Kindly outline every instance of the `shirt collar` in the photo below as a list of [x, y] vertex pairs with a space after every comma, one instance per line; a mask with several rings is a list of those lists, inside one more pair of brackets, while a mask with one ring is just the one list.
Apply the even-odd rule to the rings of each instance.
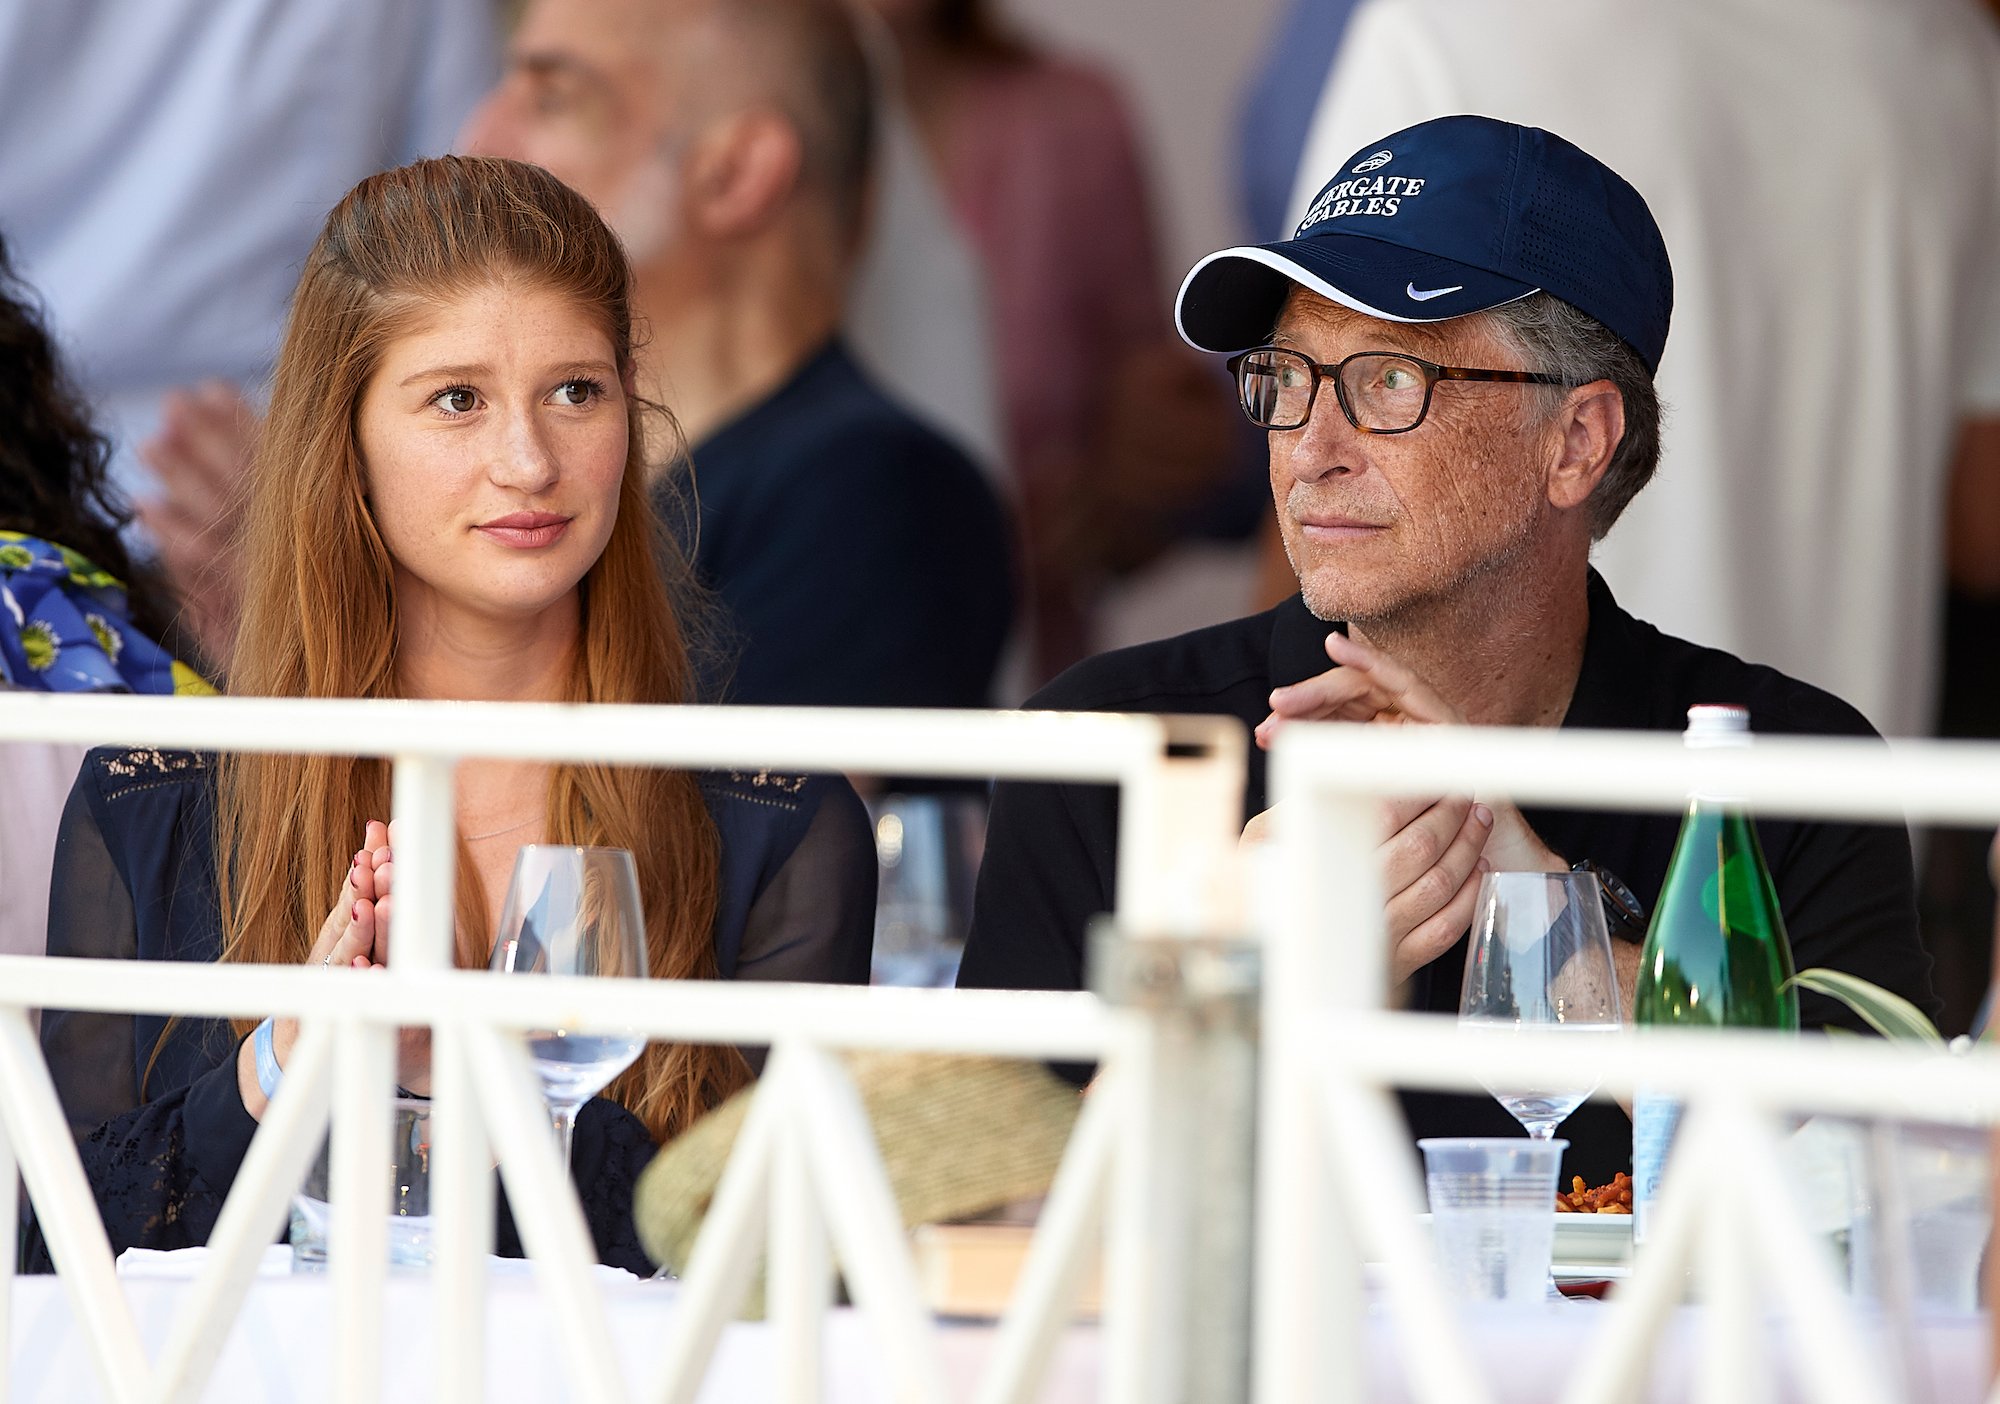
[[[1561, 726], [1579, 729], [1645, 728], [1644, 688], [1635, 686], [1641, 660], [1632, 643], [1637, 622], [1617, 604], [1608, 585], [1594, 568], [1588, 572], [1588, 623], [1584, 654], [1575, 688]], [[1325, 672], [1331, 664], [1323, 645], [1328, 632], [1346, 632], [1346, 623], [1321, 621], [1309, 611], [1298, 593], [1273, 609], [1269, 672], [1272, 687], [1289, 686]]]
[[718, 444], [728, 448], [733, 438], [756, 433], [766, 422], [765, 412], [772, 404], [797, 397], [803, 392], [809, 392], [817, 382], [842, 373], [852, 362], [842, 337], [837, 333], [806, 356], [781, 382], [764, 396], [709, 432], [699, 443], [690, 446], [690, 454], [716, 456]]
[[1561, 725], [1569, 729], [1645, 729], [1649, 724], [1646, 710], [1650, 691], [1641, 681], [1643, 654], [1633, 646], [1638, 622], [1618, 605], [1606, 581], [1592, 568], [1588, 580], [1588, 624], [1583, 657], [1570, 703]]
[[1295, 594], [1273, 610], [1269, 673], [1271, 687], [1289, 686], [1325, 672], [1332, 665], [1323, 645], [1330, 632], [1346, 632], [1345, 622], [1328, 623], [1314, 616], [1305, 605], [1301, 594]]

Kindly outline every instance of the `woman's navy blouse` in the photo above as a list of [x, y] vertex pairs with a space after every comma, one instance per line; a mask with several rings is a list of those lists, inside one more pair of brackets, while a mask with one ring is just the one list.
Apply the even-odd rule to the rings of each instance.
[[[49, 1010], [42, 1015], [42, 1044], [114, 1247], [180, 1248], [205, 1243], [257, 1125], [243, 1105], [237, 1084], [236, 1039], [225, 1022]], [[50, 955], [204, 962], [219, 959], [221, 934], [214, 853], [215, 758], [197, 753], [106, 748], [88, 755], [63, 815], [50, 897]], [[868, 981], [876, 865], [866, 813], [844, 779], [763, 774], [703, 773], [700, 790], [720, 835], [720, 890], [714, 936], [722, 978], [861, 983]], [[578, 1118], [572, 1168], [601, 1261], [642, 1273], [651, 1271], [632, 1226], [632, 1185], [656, 1148], [633, 1114], [600, 1096], [587, 1104]], [[497, 1251], [519, 1256], [520, 1242], [502, 1194], [496, 1234]]]

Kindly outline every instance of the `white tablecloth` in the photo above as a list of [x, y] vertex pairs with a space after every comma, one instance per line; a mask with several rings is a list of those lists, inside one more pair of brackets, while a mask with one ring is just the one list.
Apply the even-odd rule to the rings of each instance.
[[[1595, 1328], [1610, 1308], [1598, 1302], [1559, 1303], [1542, 1310], [1471, 1311], [1465, 1324], [1480, 1371], [1499, 1404], [1546, 1404], [1560, 1398]], [[1989, 1324], [1979, 1316], [1951, 1316], [1925, 1320], [1918, 1330], [1917, 1349], [1925, 1383], [1906, 1395], [1909, 1404], [1984, 1404]], [[1649, 1404], [1683, 1404], [1696, 1397], [1693, 1388], [1701, 1346], [1702, 1313], [1697, 1307], [1682, 1310], [1655, 1353], [1653, 1385], [1645, 1397]], [[1404, 1404], [1412, 1399], [1398, 1346], [1385, 1316], [1378, 1311], [1372, 1321], [1369, 1375], [1371, 1404]], [[1774, 1372], [1769, 1389], [1754, 1389], [1745, 1396], [1778, 1404], [1812, 1404], [1814, 1397], [1798, 1380], [1782, 1327], [1773, 1325], [1769, 1335]], [[1892, 1389], [1903, 1378], [1900, 1367], [1887, 1366], [1885, 1333], [1875, 1321], [1863, 1328], [1869, 1348], [1882, 1360]]]
[[[252, 1288], [202, 1398], [238, 1404], [326, 1400], [332, 1387], [330, 1282], [323, 1276], [262, 1276]], [[1466, 1323], [1485, 1378], [1502, 1404], [1538, 1404], [1556, 1397], [1606, 1307], [1573, 1302], [1530, 1313], [1474, 1313]], [[14, 1286], [12, 1398], [22, 1404], [83, 1404], [103, 1397], [66, 1297], [54, 1278], [23, 1278]], [[516, 1270], [501, 1270], [488, 1285], [486, 1397], [552, 1404], [567, 1397], [559, 1353], [534, 1280]], [[387, 1285], [384, 1400], [425, 1400], [433, 1397], [433, 1298], [429, 1281], [398, 1276]], [[603, 1282], [604, 1305], [624, 1376], [638, 1398], [649, 1394], [678, 1289], [673, 1283]], [[1971, 1404], [1983, 1398], [1987, 1328], [1983, 1319], [1955, 1316], [1925, 1322], [1920, 1347], [1931, 1381], [1926, 1404]], [[855, 1311], [841, 1309], [830, 1316], [825, 1341], [827, 1404], [874, 1404], [889, 1398], [870, 1324]], [[776, 1355], [772, 1331], [759, 1323], [739, 1323], [726, 1330], [701, 1397], [705, 1404], [740, 1404], [774, 1396]], [[149, 1353], [156, 1356], [190, 1290], [186, 1278], [127, 1276], [120, 1281]], [[1080, 1326], [1063, 1339], [1042, 1399], [1057, 1404], [1098, 1398], [1100, 1341], [1095, 1329]], [[970, 1398], [992, 1348], [993, 1330], [976, 1324], [941, 1327], [940, 1349], [954, 1398]], [[1701, 1324], [1698, 1310], [1685, 1311], [1658, 1357], [1654, 1401], [1685, 1401]], [[1399, 1343], [1385, 1314], [1371, 1314], [1369, 1374], [1372, 1400], [1395, 1404], [1410, 1400]], [[1782, 1372], [1774, 1398], [1804, 1401], [1806, 1394]]]
[[[220, 1404], [305, 1404], [330, 1398], [332, 1389], [332, 1289], [324, 1275], [260, 1276], [251, 1289], [202, 1398]], [[18, 1278], [14, 1289], [12, 1404], [87, 1404], [105, 1398], [63, 1289], [54, 1277]], [[532, 1277], [505, 1271], [488, 1282], [486, 1354], [486, 1398], [554, 1404], [568, 1396], [554, 1331]], [[398, 1275], [387, 1284], [384, 1401], [434, 1399], [434, 1295], [428, 1279]], [[650, 1396], [678, 1289], [675, 1284], [630, 1281], [600, 1283], [610, 1329], [632, 1398]], [[833, 1312], [825, 1335], [826, 1404], [876, 1404], [889, 1398], [871, 1326], [856, 1311]], [[773, 1331], [755, 1322], [727, 1328], [701, 1395], [702, 1404], [744, 1404], [776, 1395]], [[126, 1276], [120, 1280], [149, 1356], [156, 1359], [191, 1288], [186, 1278]], [[1045, 1399], [1058, 1404], [1097, 1398], [1096, 1332], [1080, 1327], [1061, 1344]], [[946, 1326], [940, 1333], [941, 1354], [954, 1397], [969, 1398], [993, 1343], [989, 1326]]]

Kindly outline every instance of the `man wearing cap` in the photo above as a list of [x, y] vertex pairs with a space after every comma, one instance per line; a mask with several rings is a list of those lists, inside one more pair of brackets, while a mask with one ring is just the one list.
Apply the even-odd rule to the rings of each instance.
[[[1655, 469], [1661, 410], [1653, 385], [1673, 298], [1665, 246], [1643, 199], [1614, 172], [1551, 132], [1461, 115], [1402, 130], [1354, 153], [1326, 184], [1294, 239], [1207, 257], [1184, 281], [1177, 314], [1183, 335], [1199, 349], [1229, 353], [1246, 414], [1267, 431], [1277, 519], [1302, 592], [1264, 614], [1088, 660], [1031, 699], [1037, 708], [1235, 714], [1256, 730], [1245, 801], [1250, 839], [1265, 827], [1264, 747], [1287, 720], [1314, 719], [1680, 731], [1690, 704], [1742, 704], [1757, 731], [1871, 736], [1866, 720], [1839, 699], [1780, 673], [1664, 635], [1622, 611], [1588, 563], [1590, 550]], [[1496, 797], [1455, 795], [1385, 805], [1381, 846], [1394, 977], [1412, 1008], [1456, 1012], [1472, 903], [1482, 870], [1585, 868], [1599, 876], [1627, 975], [1678, 833], [1678, 815], [1523, 811]], [[1103, 787], [1005, 783], [996, 791], [961, 986], [1080, 988], [1084, 925], [1111, 905], [1117, 798]], [[1934, 1008], [1902, 829], [1764, 820], [1759, 826], [1800, 965], [1841, 967]], [[1629, 1128], [1615, 1107], [1586, 1107], [1569, 1122], [1570, 1168], [1597, 1183], [1629, 1165]], [[1424, 1094], [1404, 1098], [1418, 1134], [1513, 1133], [1512, 1117], [1490, 1099]], [[1833, 1004], [1805, 997], [1805, 1023], [1848, 1022]]]

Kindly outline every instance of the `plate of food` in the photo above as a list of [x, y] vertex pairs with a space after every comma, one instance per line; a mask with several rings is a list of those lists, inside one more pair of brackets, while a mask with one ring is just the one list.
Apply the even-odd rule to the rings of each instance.
[[1581, 1176], [1573, 1177], [1570, 1188], [1557, 1194], [1552, 1258], [1560, 1265], [1615, 1265], [1629, 1262], [1632, 1251], [1632, 1187], [1629, 1175], [1620, 1172], [1606, 1186], [1588, 1187]]

